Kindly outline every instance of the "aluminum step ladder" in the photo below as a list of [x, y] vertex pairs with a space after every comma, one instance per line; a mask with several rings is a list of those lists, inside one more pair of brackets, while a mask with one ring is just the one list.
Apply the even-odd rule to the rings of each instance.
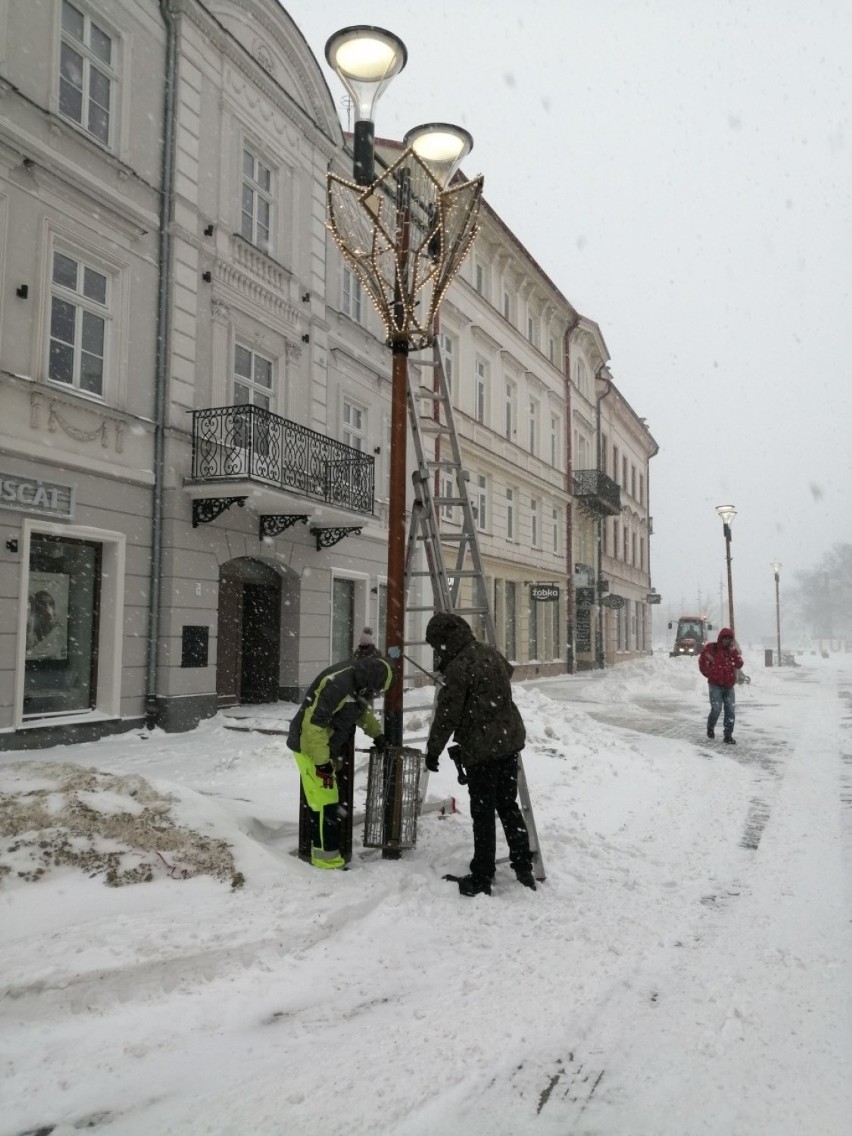
[[[432, 361], [410, 359], [407, 400], [417, 468], [412, 475], [414, 494], [405, 558], [406, 616], [419, 615], [422, 626], [435, 612], [455, 613], [471, 623], [477, 635], [496, 648], [496, 632], [479, 545], [476, 516], [467, 490], [469, 475], [464, 468], [439, 336], [435, 337]], [[533, 871], [539, 881], [546, 877], [522, 757], [518, 757], [518, 800], [527, 829], [534, 860]], [[428, 783], [428, 771], [423, 771], [420, 781], [420, 802], [422, 807]], [[444, 549], [455, 549], [455, 565], [448, 569]], [[409, 647], [427, 647], [425, 640], [414, 640]], [[422, 712], [422, 707], [404, 707], [403, 713]], [[431, 602], [424, 592], [423, 583], [431, 584]]]

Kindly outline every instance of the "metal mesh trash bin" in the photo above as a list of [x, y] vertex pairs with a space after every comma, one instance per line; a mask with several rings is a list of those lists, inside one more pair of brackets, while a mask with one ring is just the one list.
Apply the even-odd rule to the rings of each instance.
[[419, 802], [419, 782], [422, 759], [421, 751], [399, 745], [383, 751], [370, 749], [365, 825], [363, 842], [365, 847], [378, 847], [396, 851], [414, 847], [416, 842], [416, 827]]

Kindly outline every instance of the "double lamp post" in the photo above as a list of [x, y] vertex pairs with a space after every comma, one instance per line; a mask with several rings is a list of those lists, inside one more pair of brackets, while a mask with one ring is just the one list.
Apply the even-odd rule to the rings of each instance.
[[[394, 678], [385, 698], [384, 732], [391, 747], [403, 746], [403, 659], [405, 644], [405, 593], [408, 361], [409, 351], [425, 349], [433, 344], [437, 312], [477, 233], [483, 178], [451, 180], [473, 143], [468, 131], [447, 123], [429, 123], [406, 132], [401, 153], [376, 176], [374, 117], [376, 104], [392, 79], [407, 65], [407, 49], [399, 38], [382, 28], [360, 25], [342, 29], [330, 37], [325, 47], [326, 60], [340, 78], [355, 107], [353, 180], [329, 172], [327, 176], [327, 225], [345, 261], [379, 312], [392, 355], [392, 370], [387, 580], [386, 650], [394, 665]], [[399, 148], [389, 144], [386, 151], [391, 155]]]

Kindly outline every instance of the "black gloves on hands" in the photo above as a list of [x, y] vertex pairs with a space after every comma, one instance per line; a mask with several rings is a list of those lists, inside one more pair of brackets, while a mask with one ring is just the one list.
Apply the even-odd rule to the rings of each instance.
[[333, 762], [329, 762], [322, 765], [316, 766], [316, 772], [322, 783], [323, 789], [333, 789], [335, 782]]
[[426, 768], [431, 772], [436, 773], [439, 771], [439, 755], [427, 753], [425, 759]]
[[380, 751], [386, 750], [389, 746], [389, 742], [386, 736], [382, 733], [381, 733], [371, 740], [374, 748]]

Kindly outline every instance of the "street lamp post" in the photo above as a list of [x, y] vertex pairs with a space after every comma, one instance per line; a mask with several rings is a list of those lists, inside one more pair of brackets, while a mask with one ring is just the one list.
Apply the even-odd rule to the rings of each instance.
[[[327, 225], [342, 254], [381, 316], [392, 355], [392, 373], [387, 588], [387, 651], [394, 664], [394, 679], [385, 697], [385, 734], [392, 748], [403, 746], [403, 692], [402, 667], [405, 642], [406, 456], [409, 351], [432, 346], [436, 314], [476, 235], [483, 180], [481, 176], [447, 188], [474, 141], [465, 129], [445, 123], [430, 123], [406, 132], [400, 157], [375, 178], [374, 129], [372, 119], [375, 104], [392, 77], [404, 68], [408, 53], [402, 41], [385, 29], [354, 25], [336, 33], [326, 43], [326, 58], [352, 97], [357, 110], [354, 139], [353, 182], [330, 171], [327, 176]], [[389, 816], [396, 804], [389, 799]], [[398, 790], [391, 783], [389, 797]]]
[[770, 565], [773, 571], [775, 584], [776, 616], [777, 646], [777, 665], [781, 667], [781, 634], [780, 611], [780, 572], [782, 565], [779, 561], [773, 561]]
[[734, 609], [732, 586], [731, 555], [730, 547], [731, 543], [731, 525], [736, 514], [736, 509], [730, 505], [720, 505], [715, 508], [723, 522], [723, 529], [726, 545], [727, 582], [728, 594], [729, 624], [732, 634], [735, 634]]

